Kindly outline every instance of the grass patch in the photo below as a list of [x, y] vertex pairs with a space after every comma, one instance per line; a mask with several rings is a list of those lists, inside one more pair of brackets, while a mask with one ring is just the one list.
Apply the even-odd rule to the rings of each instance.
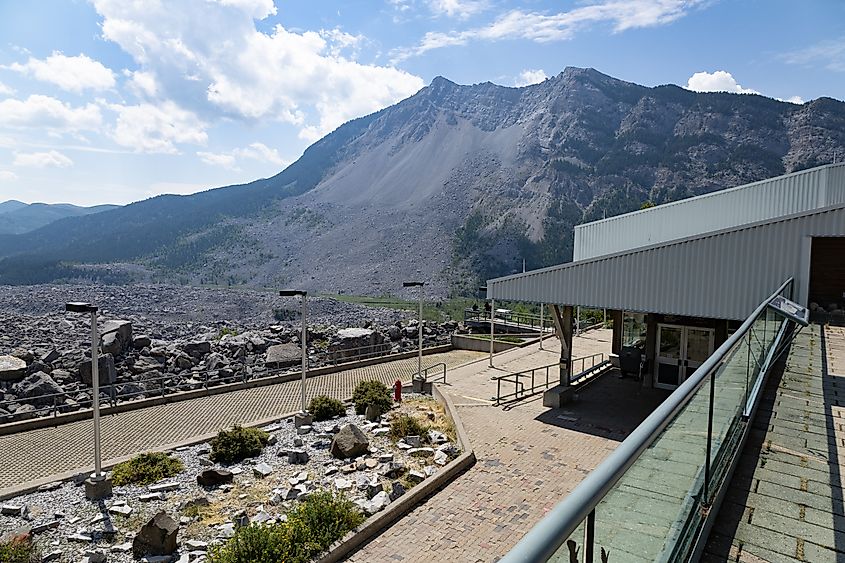
[[421, 423], [415, 416], [403, 413], [399, 413], [398, 415], [394, 416], [390, 424], [390, 436], [395, 440], [399, 440], [407, 436], [420, 436], [422, 442], [429, 442], [428, 431], [430, 427], [426, 424]]
[[341, 401], [324, 395], [318, 395], [311, 400], [308, 408], [309, 412], [313, 415], [316, 421], [323, 421], [328, 420], [335, 416], [342, 416], [346, 414], [346, 408]]
[[365, 413], [367, 406], [373, 405], [378, 409], [381, 414], [388, 412], [392, 408], [393, 403], [390, 391], [386, 385], [378, 381], [372, 380], [365, 380], [359, 382], [354, 388], [352, 400], [355, 406], [355, 412], [360, 415]]
[[229, 430], [221, 430], [216, 437], [212, 439], [210, 443], [212, 450], [210, 457], [212, 461], [230, 464], [259, 455], [267, 444], [269, 440], [269, 434], [259, 429], [253, 428], [245, 428], [237, 425]]
[[306, 563], [364, 521], [364, 517], [357, 509], [354, 504], [343, 496], [326, 491], [311, 494], [305, 501], [295, 506], [287, 515], [288, 519], [284, 523], [269, 525], [252, 525], [239, 528], [234, 537], [221, 546], [212, 547], [209, 552], [208, 563], [261, 563], [275, 561], [290, 563]]
[[125, 485], [132, 484], [147, 485], [178, 474], [184, 470], [184, 466], [180, 460], [171, 457], [165, 452], [152, 452], [137, 455], [125, 462], [116, 465], [112, 470], [112, 477], [114, 485]]
[[41, 563], [41, 557], [40, 551], [33, 543], [28, 535], [13, 538], [7, 541], [0, 541], [0, 562], [7, 563]]

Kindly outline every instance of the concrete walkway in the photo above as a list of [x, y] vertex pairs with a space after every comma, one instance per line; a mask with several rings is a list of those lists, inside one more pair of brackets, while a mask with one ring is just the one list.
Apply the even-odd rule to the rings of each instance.
[[[567, 408], [551, 410], [543, 407], [540, 396], [504, 408], [491, 406], [496, 384], [489, 377], [554, 363], [559, 359], [559, 342], [551, 337], [545, 344], [549, 351], [539, 351], [537, 345], [496, 355], [495, 368], [489, 368], [486, 360], [456, 369], [448, 373], [450, 386], [444, 389], [454, 400], [478, 459], [476, 465], [354, 554], [347, 560], [359, 563], [379, 561], [425, 562], [432, 561], [467, 562], [489, 562], [501, 558], [541, 518], [612, 451], [668, 393], [659, 390], [645, 389], [633, 379], [620, 379], [612, 374], [595, 381], [581, 393], [579, 400]], [[595, 330], [573, 339], [574, 357], [610, 351], [610, 330]]]
[[705, 561], [780, 562], [806, 561], [824, 563], [845, 560], [845, 514], [842, 473], [845, 468], [845, 445], [843, 419], [845, 404], [837, 392], [845, 386], [845, 328], [810, 326], [800, 333], [791, 348], [784, 373], [769, 380], [743, 454], [708, 542]]
[[[287, 414], [298, 410], [300, 403], [300, 383], [293, 381], [150, 407], [102, 417], [102, 447], [104, 461], [174, 444], [212, 433], [235, 424], [245, 424]], [[76, 473], [93, 468], [92, 424], [89, 419], [0, 437], [0, 496], [13, 487], [71, 472]], [[390, 386], [397, 378], [408, 380], [416, 371], [418, 359], [412, 357], [308, 379], [308, 399], [322, 393], [343, 399], [351, 397], [355, 383], [365, 379], [377, 379]], [[483, 353], [459, 350], [423, 356], [423, 368], [442, 362], [453, 367], [484, 357]]]

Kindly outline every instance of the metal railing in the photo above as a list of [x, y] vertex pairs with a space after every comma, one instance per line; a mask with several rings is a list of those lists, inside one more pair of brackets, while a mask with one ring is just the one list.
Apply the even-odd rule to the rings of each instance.
[[[440, 362], [433, 365], [427, 367], [422, 369], [422, 377], [424, 381], [429, 382], [435, 383], [441, 380], [445, 385], [446, 381], [447, 366], [444, 362]], [[429, 379], [429, 372], [436, 369], [439, 373], [434, 375], [432, 379]]]
[[[561, 364], [556, 363], [492, 378], [497, 381], [497, 394], [494, 398], [496, 407], [505, 402], [516, 401], [533, 395], [540, 391], [555, 385], [559, 382], [559, 372]], [[603, 353], [598, 353], [587, 356], [572, 359], [572, 370], [576, 374], [569, 379], [569, 385], [576, 385], [602, 367], [608, 366], [609, 362]], [[502, 382], [507, 384], [511, 382], [514, 386], [514, 392], [502, 394]], [[554, 377], [550, 380], [550, 369], [558, 369]], [[575, 372], [575, 365], [580, 362], [580, 369]], [[531, 381], [528, 387], [522, 380]], [[542, 375], [542, 379], [538, 379], [538, 374]]]
[[[254, 370], [242, 365], [235, 371], [227, 364], [212, 370], [193, 370], [186, 372], [163, 374], [159, 376], [100, 385], [100, 405], [113, 407], [137, 398], [163, 397], [178, 392], [209, 388], [238, 382], [245, 383], [252, 380], [300, 372], [298, 367], [291, 367]], [[50, 394], [45, 394], [0, 401], [0, 409], [11, 412], [9, 416], [0, 417], [0, 423], [47, 416], [56, 417], [60, 414], [91, 408], [94, 402], [91, 397], [92, 389], [89, 385], [72, 391]], [[399, 355], [406, 352], [393, 353], [389, 345], [386, 352], [369, 350], [372, 346], [345, 349], [347, 352], [364, 351], [342, 357], [324, 358], [309, 367], [314, 368], [339, 365], [376, 358], [382, 358], [386, 361], [391, 361], [390, 357]], [[35, 409], [19, 413], [10, 411], [9, 407], [15, 406], [15, 412], [20, 405], [33, 405]], [[124, 391], [126, 385], [139, 386], [138, 390]], [[87, 399], [79, 400], [74, 399], [82, 394], [88, 395]], [[431, 347], [423, 347], [423, 352], [439, 345]], [[445, 364], [443, 364], [444, 373], [442, 377], [445, 383]], [[162, 363], [161, 370], [166, 367]]]
[[795, 325], [767, 306], [778, 295], [791, 295], [791, 277], [756, 308], [737, 331], [659, 406], [570, 494], [539, 522], [501, 561], [505, 563], [547, 561], [551, 559], [593, 563], [600, 549], [603, 561], [614, 563], [631, 560], [664, 561], [695, 561], [700, 554], [723, 494], [747, 434], [748, 426], [769, 368], [786, 348]]
[[[493, 318], [503, 322], [539, 330], [547, 330], [555, 328], [553, 322], [549, 317], [540, 318], [540, 316], [528, 313], [512, 312], [506, 314], [496, 313]], [[484, 310], [464, 309], [464, 321], [489, 322], [491, 315], [489, 311]]]

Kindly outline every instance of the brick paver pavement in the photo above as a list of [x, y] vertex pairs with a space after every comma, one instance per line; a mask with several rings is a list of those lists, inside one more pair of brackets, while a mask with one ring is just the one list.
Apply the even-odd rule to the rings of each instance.
[[793, 344], [783, 373], [772, 378], [767, 385], [746, 446], [708, 541], [705, 561], [769, 562], [774, 563], [801, 561], [825, 563], [845, 560], [845, 516], [842, 475], [845, 465], [845, 431], [842, 423], [845, 407], [838, 393], [845, 378], [845, 328], [811, 325], [800, 333]]
[[[150, 407], [102, 417], [102, 456], [107, 460], [173, 444], [211, 433], [234, 424], [243, 424], [289, 413], [298, 409], [300, 402], [300, 383], [293, 381]], [[93, 467], [91, 420], [84, 420], [59, 426], [40, 429], [0, 437], [0, 494], [6, 488], [68, 472], [87, 470]], [[407, 381], [416, 371], [418, 358], [410, 358], [309, 378], [307, 387], [308, 399], [321, 393], [341, 398], [350, 398], [354, 384], [363, 379], [377, 379], [389, 385], [399, 377]], [[423, 356], [423, 368], [442, 362], [451, 368], [484, 356], [480, 352], [454, 350], [449, 352]]]
[[[564, 409], [544, 409], [540, 395], [507, 408], [494, 407], [489, 400], [496, 391], [492, 376], [553, 363], [559, 358], [559, 342], [550, 338], [545, 344], [550, 351], [540, 352], [536, 345], [503, 353], [497, 356], [493, 370], [484, 361], [450, 371], [447, 392], [454, 400], [478, 460], [474, 466], [350, 557], [349, 561], [359, 563], [391, 561], [416, 562], [442, 561], [457, 562], [490, 562], [501, 557], [549, 510], [578, 484], [669, 393], [652, 389], [644, 389], [635, 380], [618, 378], [612, 374], [596, 381], [581, 392], [579, 400]], [[598, 330], [574, 339], [573, 348], [576, 357], [610, 350], [610, 330]]]

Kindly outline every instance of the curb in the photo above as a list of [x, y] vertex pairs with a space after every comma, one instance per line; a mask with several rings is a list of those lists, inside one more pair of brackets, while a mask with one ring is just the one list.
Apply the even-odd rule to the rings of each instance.
[[386, 529], [460, 474], [474, 465], [476, 458], [468, 439], [465, 429], [449, 396], [439, 390], [436, 384], [432, 386], [432, 393], [435, 399], [443, 404], [455, 427], [458, 444], [464, 452], [435, 475], [416, 486], [398, 500], [388, 506], [385, 510], [370, 517], [362, 524], [333, 546], [316, 563], [335, 563], [345, 558]]
[[[224, 384], [212, 387], [178, 392], [167, 395], [120, 403], [115, 406], [104, 406], [101, 401], [101, 416], [126, 412], [154, 406], [243, 390], [296, 381], [301, 379], [301, 371], [280, 375], [254, 379], [244, 382]], [[56, 416], [46, 416], [23, 421], [0, 424], [0, 436], [8, 435], [37, 429], [46, 428], [93, 418], [92, 410], [87, 408], [81, 410]], [[323, 376], [368, 366], [417, 357], [417, 351], [414, 351], [328, 366], [309, 369], [307, 373], [308, 378]], [[450, 344], [423, 349], [423, 356], [448, 352], [454, 349]]]

